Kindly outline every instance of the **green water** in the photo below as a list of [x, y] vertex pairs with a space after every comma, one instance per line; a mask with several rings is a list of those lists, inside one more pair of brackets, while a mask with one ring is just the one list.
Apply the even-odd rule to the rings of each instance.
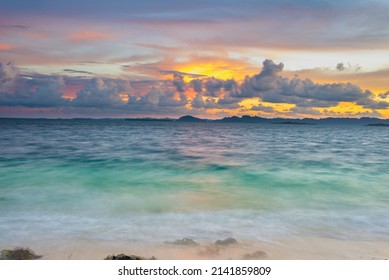
[[0, 244], [17, 245], [21, 243], [63, 240], [84, 240], [159, 242], [186, 237], [202, 240], [211, 240], [233, 236], [239, 239], [272, 240], [284, 237], [324, 237], [359, 240], [389, 240], [389, 129], [381, 127], [264, 125], [252, 124], [129, 122], [122, 120], [0, 120]]

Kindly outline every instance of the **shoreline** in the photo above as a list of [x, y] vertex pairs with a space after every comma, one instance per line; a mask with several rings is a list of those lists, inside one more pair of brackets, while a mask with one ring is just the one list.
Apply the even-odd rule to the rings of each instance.
[[127, 242], [105, 242], [93, 240], [78, 240], [74, 241], [49, 244], [19, 244], [23, 246], [8, 247], [1, 244], [0, 250], [11, 249], [18, 247], [29, 248], [37, 254], [42, 256], [41, 260], [102, 260], [108, 256], [121, 254], [142, 256], [147, 259], [154, 257], [159, 260], [239, 260], [252, 259], [279, 260], [360, 260], [389, 259], [389, 241], [374, 241], [340, 240], [328, 238], [318, 238], [287, 238], [269, 242], [253, 240], [242, 240], [235, 244], [226, 245], [220, 246], [213, 243], [202, 243], [197, 246], [191, 246], [170, 244]]

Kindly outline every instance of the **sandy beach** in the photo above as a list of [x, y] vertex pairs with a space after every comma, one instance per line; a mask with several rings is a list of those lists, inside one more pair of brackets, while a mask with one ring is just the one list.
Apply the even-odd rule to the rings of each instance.
[[[201, 243], [197, 246], [191, 246], [168, 244], [159, 244], [151, 243], [147, 244], [131, 243], [99, 242], [87, 240], [72, 241], [67, 243], [56, 244], [55, 242], [44, 244], [36, 244], [33, 246], [27, 246], [27, 244], [21, 244], [21, 247], [28, 247], [38, 254], [42, 255], [42, 260], [98, 260], [103, 259], [109, 255], [127, 254], [128, 255], [136, 255], [148, 258], [154, 257], [161, 260], [190, 260], [226, 260], [230, 259], [234, 260], [251, 259], [284, 260], [359, 260], [389, 259], [389, 241], [352, 241], [321, 238], [291, 238], [270, 242], [243, 240], [237, 243], [224, 246], [219, 246], [208, 242]], [[0, 249], [13, 249], [2, 245]]]

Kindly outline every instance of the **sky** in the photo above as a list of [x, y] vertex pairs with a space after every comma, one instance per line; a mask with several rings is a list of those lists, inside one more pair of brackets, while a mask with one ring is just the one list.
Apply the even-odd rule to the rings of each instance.
[[345, 117], [369, 117], [389, 118], [389, 0], [358, 1], [354, 0], [321, 1], [317, 0], [264, 0], [195, 0], [189, 1], [169, 0], [117, 1], [85, 0], [50, 1], [46, 0], [0, 0], [0, 117], [66, 118], [81, 117], [101, 118], [144, 117], [176, 117], [187, 115], [214, 119], [234, 115], [252, 115], [266, 117], [304, 118]]

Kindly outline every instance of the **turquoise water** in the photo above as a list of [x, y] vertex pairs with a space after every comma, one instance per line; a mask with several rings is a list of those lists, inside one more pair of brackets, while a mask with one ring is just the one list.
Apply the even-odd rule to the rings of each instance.
[[134, 122], [122, 120], [0, 120], [0, 244], [18, 245], [45, 241], [62, 242], [68, 240], [159, 242], [187, 237], [200, 241], [210, 241], [231, 236], [240, 239], [271, 241], [286, 237], [326, 237], [349, 240], [389, 240], [389, 129], [384, 127], [276, 125], [205, 123]]

